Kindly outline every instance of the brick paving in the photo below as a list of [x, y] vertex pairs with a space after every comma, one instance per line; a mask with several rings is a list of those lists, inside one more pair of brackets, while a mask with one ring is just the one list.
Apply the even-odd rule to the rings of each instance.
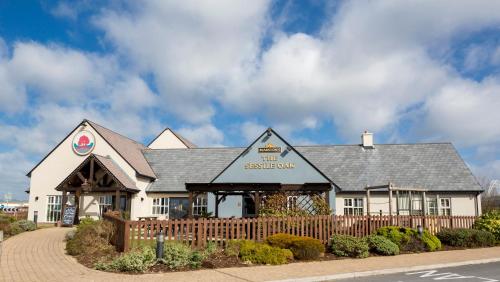
[[392, 257], [372, 257], [361, 260], [355, 260], [349, 259], [333, 261], [298, 263], [279, 266], [264, 266], [181, 272], [158, 274], [133, 275], [109, 273], [93, 270], [81, 265], [72, 257], [65, 254], [64, 245], [64, 237], [68, 229], [60, 228], [48, 228], [30, 232], [22, 233], [3, 242], [0, 260], [0, 281], [119, 281], [242, 281], [262, 281], [337, 274], [358, 271], [365, 271], [410, 266], [425, 265], [483, 259], [500, 258], [500, 247], [490, 248], [403, 255]]

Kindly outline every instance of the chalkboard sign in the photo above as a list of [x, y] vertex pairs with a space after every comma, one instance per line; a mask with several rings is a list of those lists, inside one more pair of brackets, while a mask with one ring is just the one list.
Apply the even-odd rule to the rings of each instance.
[[62, 221], [62, 225], [65, 226], [72, 226], [74, 222], [76, 210], [76, 206], [66, 206], [64, 211], [64, 215]]

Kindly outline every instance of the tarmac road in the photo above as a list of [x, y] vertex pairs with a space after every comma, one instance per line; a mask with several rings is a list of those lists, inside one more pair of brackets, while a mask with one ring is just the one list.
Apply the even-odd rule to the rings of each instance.
[[495, 282], [500, 281], [500, 262], [491, 263], [468, 265], [446, 268], [432, 269], [406, 272], [395, 274], [382, 275], [372, 276], [350, 279], [335, 280], [335, 281], [344, 282], [354, 281], [359, 282], [365, 281], [376, 282], [403, 282], [450, 281], [473, 282]]

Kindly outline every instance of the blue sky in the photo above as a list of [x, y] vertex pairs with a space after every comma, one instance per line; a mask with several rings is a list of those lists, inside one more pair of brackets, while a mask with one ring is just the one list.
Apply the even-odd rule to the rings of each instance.
[[24, 189], [29, 185], [25, 174], [84, 117], [146, 143], [168, 125], [200, 146], [245, 146], [269, 125], [294, 144], [335, 144], [358, 143], [362, 130], [372, 130], [378, 143], [453, 142], [478, 178], [500, 178], [500, 3], [492, 1], [256, 1], [50, 1], [0, 1], [0, 196], [8, 192], [25, 199]]

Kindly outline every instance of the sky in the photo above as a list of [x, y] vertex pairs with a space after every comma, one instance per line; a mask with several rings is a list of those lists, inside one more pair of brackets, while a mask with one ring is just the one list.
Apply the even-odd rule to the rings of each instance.
[[86, 118], [146, 144], [165, 127], [170, 127], [199, 146], [245, 146], [267, 127], [272, 127], [292, 144], [358, 144], [363, 130], [373, 131], [376, 143], [452, 142], [478, 178], [500, 179], [500, 1], [320, 1], [260, 1], [217, 0], [97, 1], [0, 0], [0, 196], [11, 192], [15, 198], [26, 199], [25, 189], [30, 186], [26, 173], [36, 164], [80, 122]]

